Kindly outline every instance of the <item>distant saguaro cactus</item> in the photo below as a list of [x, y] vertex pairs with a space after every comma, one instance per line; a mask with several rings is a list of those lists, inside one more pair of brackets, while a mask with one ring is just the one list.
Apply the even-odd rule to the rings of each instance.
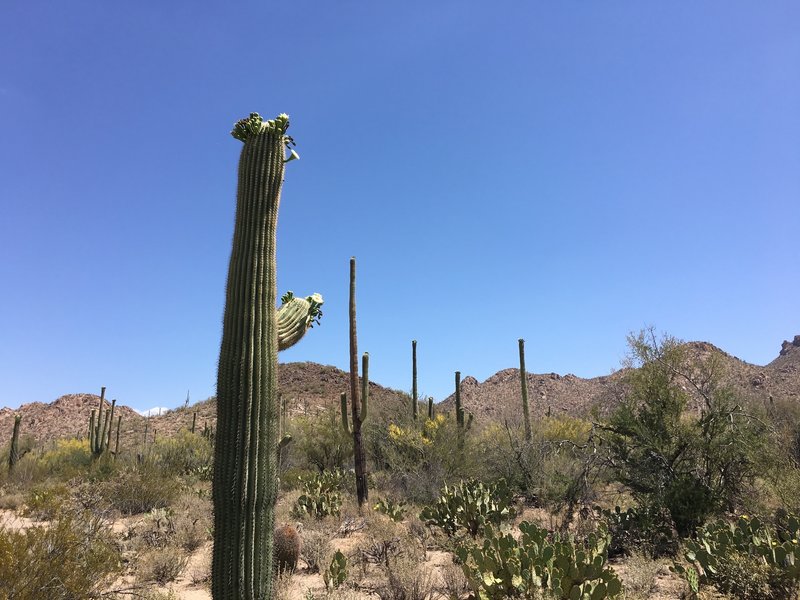
[[519, 345], [520, 376], [521, 386], [522, 402], [525, 432], [525, 440], [530, 442], [532, 438], [531, 425], [529, 411], [527, 376], [525, 366], [524, 339], [520, 338], [518, 341]]
[[275, 310], [277, 296], [275, 259], [277, 219], [285, 163], [298, 156], [292, 149], [287, 159], [285, 151], [295, 143], [286, 133], [289, 126], [288, 116], [284, 114], [266, 122], [255, 112], [236, 123], [231, 134], [243, 143], [239, 162], [236, 219], [228, 275], [217, 383], [217, 422], [213, 486], [214, 540], [212, 563], [212, 595], [215, 600], [265, 600], [273, 596], [274, 505], [277, 497], [279, 408], [277, 390], [277, 352], [297, 342], [318, 316], [322, 299], [318, 295], [296, 300], [292, 293], [284, 296], [281, 309]]
[[106, 411], [105, 416], [103, 416], [103, 409], [105, 402], [105, 394], [106, 388], [102, 386], [97, 412], [93, 409], [90, 413], [89, 438], [90, 448], [93, 456], [98, 457], [108, 449], [112, 432], [112, 425], [116, 401], [116, 399], [112, 400], [110, 410]]
[[368, 354], [364, 354], [363, 363], [362, 384], [363, 396], [359, 402], [358, 375], [358, 360], [356, 314], [356, 258], [351, 256], [350, 263], [349, 325], [350, 375], [350, 383], [352, 419], [352, 431], [354, 446], [354, 462], [358, 503], [360, 508], [368, 501], [367, 470], [365, 451], [363, 446], [361, 429], [367, 415], [368, 402], [367, 398], [368, 386]]
[[14, 419], [14, 423], [11, 443], [8, 464], [9, 473], [14, 468], [20, 457], [19, 448], [19, 435], [22, 416], [19, 414], [15, 414]]
[[418, 399], [417, 376], [417, 341], [412, 339], [412, 415], [414, 420], [418, 420]]

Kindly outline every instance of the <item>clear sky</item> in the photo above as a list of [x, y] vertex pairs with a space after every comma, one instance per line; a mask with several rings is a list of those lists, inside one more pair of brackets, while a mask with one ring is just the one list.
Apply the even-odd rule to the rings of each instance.
[[450, 393], [455, 369], [482, 380], [500, 369], [517, 366], [517, 338], [526, 338], [528, 371], [597, 376], [620, 366], [626, 334], [649, 324], [683, 339], [709, 341], [749, 362], [765, 364], [777, 356], [781, 341], [800, 331], [800, 4], [793, 1], [640, 2], [443, 1], [142, 2], [4, 0], [0, 19], [0, 407], [108, 388], [108, 396], [139, 409], [199, 400], [214, 394], [226, 275], [233, 227], [236, 169], [241, 144], [228, 134], [234, 121], [255, 110], [268, 118], [287, 111], [301, 160], [288, 165], [279, 218], [278, 291], [325, 295], [324, 322], [280, 361], [314, 361], [347, 369], [348, 257], [357, 256], [359, 350], [371, 352], [371, 379], [394, 388], [410, 390], [410, 341], [419, 340], [419, 392], [441, 399]]

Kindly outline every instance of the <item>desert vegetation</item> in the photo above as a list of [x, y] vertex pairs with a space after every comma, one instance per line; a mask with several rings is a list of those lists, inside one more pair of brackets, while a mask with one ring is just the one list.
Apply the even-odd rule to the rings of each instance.
[[[581, 416], [554, 415], [531, 418], [529, 440], [522, 410], [516, 420], [459, 419], [457, 412], [438, 405], [431, 415], [422, 401], [415, 414], [411, 394], [389, 406], [371, 407], [362, 431], [370, 499], [359, 507], [354, 469], [351, 414], [340, 414], [338, 397], [312, 411], [288, 411], [284, 423], [286, 443], [280, 452], [274, 598], [692, 598], [796, 598], [800, 579], [798, 433], [797, 407], [787, 403], [755, 404], [723, 384], [717, 356], [696, 360], [679, 341], [645, 332], [630, 337], [630, 366], [611, 391], [613, 409], [589, 409]], [[214, 526], [211, 499], [215, 437], [194, 423], [192, 406], [174, 412], [186, 425], [174, 434], [113, 450], [108, 444], [97, 454], [97, 432], [87, 424], [86, 435], [38, 444], [19, 428], [2, 450], [7, 460], [0, 481], [0, 592], [3, 598], [208, 598], [211, 575], [210, 552]]]
[[22, 419], [15, 416], [0, 484], [0, 599], [203, 598], [242, 600], [273, 598], [378, 598], [385, 600], [544, 598], [567, 600], [718, 597], [796, 599], [800, 580], [800, 407], [786, 398], [762, 403], [730, 384], [719, 352], [697, 353], [675, 339], [646, 330], [629, 337], [630, 355], [623, 371], [607, 383], [603, 400], [566, 413], [531, 396], [523, 340], [519, 339], [518, 393], [505, 411], [481, 411], [478, 404], [467, 405], [460, 371], [455, 371], [453, 399], [435, 405], [418, 397], [416, 341], [412, 341], [410, 394], [396, 393], [397, 402], [381, 403], [371, 391], [369, 353], [357, 354], [355, 258], [350, 259], [349, 345], [350, 370], [347, 384], [302, 413], [279, 383], [277, 353], [295, 344], [321, 317], [322, 296], [285, 294], [276, 310], [275, 239], [278, 207], [285, 165], [297, 157], [286, 114], [266, 122], [256, 112], [236, 123], [232, 135], [242, 142], [236, 222], [227, 287], [215, 415], [198, 428], [197, 411], [187, 406], [170, 417], [182, 425], [160, 435], [146, 422], [141, 440], [124, 439], [121, 409], [101, 392], [80, 435], [41, 442], [26, 436]]

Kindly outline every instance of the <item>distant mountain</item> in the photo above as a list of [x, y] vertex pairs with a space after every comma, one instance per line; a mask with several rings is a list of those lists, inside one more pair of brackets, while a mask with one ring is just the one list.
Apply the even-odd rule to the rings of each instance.
[[[800, 336], [795, 336], [792, 342], [784, 341], [778, 357], [766, 366], [758, 366], [743, 361], [706, 342], [689, 342], [685, 345], [690, 361], [704, 360], [714, 354], [718, 357], [722, 382], [730, 385], [740, 398], [763, 403], [787, 401], [800, 403]], [[625, 369], [606, 376], [584, 379], [571, 374], [561, 375], [554, 373], [539, 374], [527, 372], [529, 400], [533, 418], [539, 418], [548, 413], [582, 416], [595, 406], [603, 413], [616, 403]], [[471, 376], [462, 377], [461, 396], [463, 406], [481, 420], [519, 422], [521, 414], [521, 386], [518, 368], [508, 368], [500, 371], [481, 383]], [[444, 410], [453, 410], [455, 395], [451, 394], [440, 404]], [[688, 385], [686, 392], [693, 393]]]
[[[689, 342], [685, 346], [691, 357], [699, 360], [715, 354], [719, 357], [722, 377], [740, 397], [757, 402], [800, 402], [800, 335], [790, 341], [784, 341], [778, 357], [766, 366], [751, 365], [706, 342]], [[549, 412], [553, 414], [583, 415], [596, 405], [603, 412], [615, 403], [624, 374], [622, 370], [609, 375], [585, 379], [572, 375], [528, 373], [529, 398], [534, 419]], [[46, 443], [61, 437], [86, 436], [90, 411], [98, 407], [99, 397], [93, 394], [69, 394], [49, 403], [33, 402], [16, 410], [0, 408], [0, 450], [7, 444], [12, 432], [15, 412], [22, 415], [21, 436], [32, 436], [37, 443]], [[287, 400], [289, 415], [310, 414], [339, 407], [339, 393], [349, 391], [349, 374], [335, 367], [305, 362], [281, 364], [279, 368], [279, 390]], [[462, 378], [461, 390], [464, 406], [480, 420], [519, 420], [521, 413], [519, 369], [509, 368], [498, 372], [481, 383], [471, 376]], [[146, 429], [149, 442], [153, 436], [172, 435], [182, 428], [190, 428], [194, 419], [199, 432], [207, 425], [215, 426], [216, 400], [212, 398], [189, 407], [166, 411], [159, 416], [146, 417], [125, 406], [116, 406], [116, 415], [122, 415], [121, 446], [133, 449], [143, 444]], [[370, 411], [374, 414], [398, 414], [410, 412], [408, 394], [370, 382]], [[451, 395], [437, 406], [437, 410], [452, 410], [455, 395]]]
[[[45, 444], [61, 437], [87, 436], [90, 412], [98, 408], [100, 397], [94, 394], [69, 394], [49, 403], [36, 402], [23, 405], [16, 410], [5, 408], [0, 409], [0, 451], [8, 442], [13, 430], [14, 414], [22, 414], [21, 437], [30, 436], [39, 444]], [[341, 391], [349, 393], [349, 374], [335, 367], [305, 362], [279, 364], [279, 390], [286, 399], [290, 415], [315, 414], [327, 408], [339, 407]], [[146, 429], [149, 442], [153, 436], [172, 435], [182, 428], [190, 428], [194, 418], [196, 431], [202, 431], [205, 425], [216, 426], [216, 400], [211, 398], [189, 407], [163, 411], [147, 417], [128, 407], [117, 404], [115, 415], [122, 415], [121, 434], [121, 448], [134, 448], [143, 444]], [[370, 382], [370, 409], [377, 414], [387, 411], [401, 410], [406, 406], [407, 394]], [[106, 401], [104, 411], [111, 405]]]

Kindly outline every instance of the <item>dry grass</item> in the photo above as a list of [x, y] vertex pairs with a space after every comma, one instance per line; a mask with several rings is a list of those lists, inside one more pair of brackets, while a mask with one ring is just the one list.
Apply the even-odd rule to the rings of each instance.
[[178, 578], [188, 564], [188, 556], [182, 549], [172, 546], [157, 548], [145, 552], [140, 555], [137, 562], [137, 578], [142, 582], [155, 582], [163, 585]]

